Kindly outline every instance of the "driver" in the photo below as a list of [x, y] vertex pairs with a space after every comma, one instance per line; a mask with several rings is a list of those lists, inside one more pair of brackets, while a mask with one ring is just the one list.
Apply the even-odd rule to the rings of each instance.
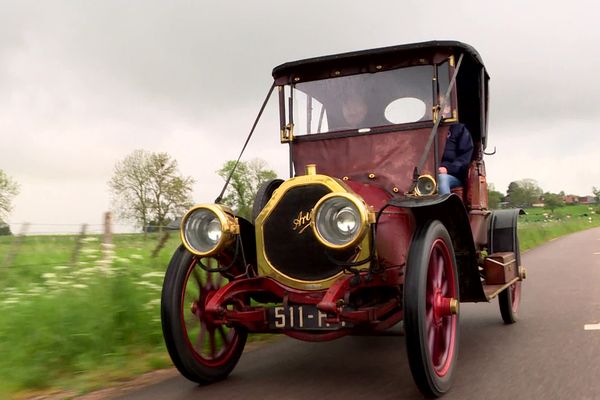
[[350, 93], [344, 100], [342, 106], [342, 114], [346, 123], [347, 123], [349, 128], [359, 128], [364, 121], [367, 114], [367, 105], [364, 99], [356, 93]]

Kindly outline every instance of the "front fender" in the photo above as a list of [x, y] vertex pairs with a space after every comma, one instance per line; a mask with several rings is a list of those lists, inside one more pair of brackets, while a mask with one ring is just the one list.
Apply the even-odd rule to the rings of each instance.
[[460, 297], [460, 302], [472, 302], [487, 301], [483, 288], [478, 268], [478, 263], [475, 245], [467, 211], [461, 199], [456, 194], [447, 194], [438, 196], [402, 198], [395, 198], [389, 201], [391, 205], [401, 208], [410, 209], [415, 218], [418, 227], [430, 220], [438, 220], [443, 223], [449, 233], [452, 240], [456, 258], [459, 277]]

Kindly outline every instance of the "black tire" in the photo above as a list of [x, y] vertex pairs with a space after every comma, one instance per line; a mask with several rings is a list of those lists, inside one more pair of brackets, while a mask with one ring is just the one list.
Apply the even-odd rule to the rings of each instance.
[[451, 299], [459, 300], [458, 274], [452, 242], [446, 229], [440, 221], [428, 221], [418, 228], [413, 238], [407, 261], [404, 290], [404, 325], [408, 358], [412, 375], [420, 391], [427, 397], [439, 397], [448, 391], [452, 384], [455, 366], [458, 354], [459, 334], [459, 325], [458, 310], [453, 314], [449, 311]]
[[273, 192], [284, 182], [282, 179], [274, 179], [262, 183], [257, 191], [257, 194], [253, 203], [252, 222], [255, 223], [256, 219], [260, 213], [272, 196]]
[[[501, 316], [505, 324], [512, 324], [518, 321], [518, 313], [521, 299], [522, 285], [522, 281], [518, 281], [498, 294], [498, 299]], [[516, 239], [516, 250], [515, 254], [518, 267], [520, 269], [520, 249], [518, 239]]]
[[230, 328], [214, 324], [203, 317], [204, 306], [210, 297], [221, 285], [224, 279], [219, 273], [207, 273], [197, 265], [197, 259], [181, 245], [173, 255], [165, 275], [161, 300], [161, 315], [163, 335], [168, 352], [174, 364], [181, 374], [190, 380], [202, 384], [206, 384], [221, 380], [227, 377], [236, 365], [243, 351], [248, 333], [242, 328]]

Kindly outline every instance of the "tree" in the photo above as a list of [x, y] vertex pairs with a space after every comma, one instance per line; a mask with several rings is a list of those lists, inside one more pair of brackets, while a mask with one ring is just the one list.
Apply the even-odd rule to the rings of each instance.
[[11, 229], [10, 231], [10, 226], [1, 220], [0, 221], [0, 236], [11, 236], [12, 234]]
[[594, 195], [596, 199], [596, 203], [599, 204], [600, 204], [600, 188], [593, 187], [592, 190]]
[[12, 209], [12, 202], [14, 198], [19, 192], [19, 185], [9, 176], [2, 170], [0, 170], [0, 221], [9, 214]]
[[498, 209], [502, 200], [504, 196], [501, 192], [495, 190], [495, 188], [494, 184], [490, 183], [488, 186], [488, 207], [491, 209]]
[[[264, 160], [258, 159], [254, 159], [249, 161], [239, 163], [231, 179], [228, 187], [223, 198], [223, 204], [229, 205], [232, 209], [236, 210], [238, 216], [251, 220], [253, 203], [259, 187], [261, 183], [276, 178], [277, 174], [273, 170], [267, 169], [267, 164]], [[226, 162], [217, 172], [225, 181], [235, 165], [235, 161], [231, 160]]]
[[530, 207], [541, 197], [543, 190], [538, 185], [536, 181], [532, 179], [522, 179], [524, 180], [515, 181], [510, 183], [507, 192], [508, 201], [510, 206], [515, 207]]
[[159, 231], [171, 221], [179, 216], [192, 205], [191, 193], [194, 182], [193, 178], [180, 176], [177, 166], [177, 161], [173, 159], [166, 153], [152, 153], [141, 150], [136, 150], [116, 164], [112, 178], [109, 182], [109, 186], [113, 195], [113, 204], [118, 215], [122, 218], [133, 221], [146, 231], [150, 222], [157, 225]]
[[559, 194], [551, 193], [548, 192], [543, 194], [544, 200], [544, 207], [548, 209], [553, 213], [553, 211], [557, 208], [562, 207], [564, 206], [564, 202], [563, 198], [564, 197]]

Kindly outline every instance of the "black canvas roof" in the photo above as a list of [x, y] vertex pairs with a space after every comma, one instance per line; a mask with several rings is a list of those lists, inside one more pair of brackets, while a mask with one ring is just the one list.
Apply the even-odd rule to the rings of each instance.
[[425, 55], [433, 56], [438, 53], [446, 53], [455, 54], [464, 53], [465, 57], [472, 63], [483, 66], [483, 62], [477, 51], [470, 45], [457, 41], [429, 41], [424, 42], [392, 46], [317, 57], [284, 63], [274, 68], [272, 74], [275, 79], [296, 75], [311, 70], [343, 67], [349, 64], [354, 65], [367, 63], [417, 59]]

